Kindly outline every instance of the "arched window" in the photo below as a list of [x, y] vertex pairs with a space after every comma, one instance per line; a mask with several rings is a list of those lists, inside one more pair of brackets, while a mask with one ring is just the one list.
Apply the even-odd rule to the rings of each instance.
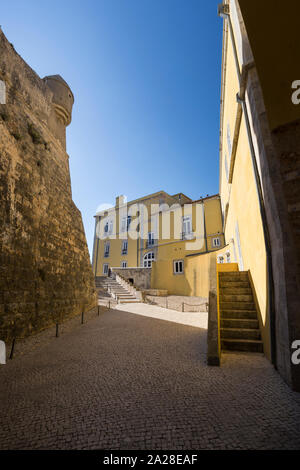
[[155, 259], [154, 252], [149, 252], [145, 254], [143, 260], [143, 266], [146, 267], [152, 267], [152, 263]]

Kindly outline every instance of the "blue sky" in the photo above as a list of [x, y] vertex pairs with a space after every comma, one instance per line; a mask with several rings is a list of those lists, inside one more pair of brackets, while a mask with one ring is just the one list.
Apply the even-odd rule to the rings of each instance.
[[94, 223], [93, 216], [101, 203], [114, 203], [116, 195], [125, 194], [129, 200], [161, 190], [173, 194], [182, 192], [194, 199], [218, 192], [220, 78], [221, 74], [222, 20], [217, 16], [218, 0], [53, 0], [49, 3], [33, 0], [16, 0], [1, 4], [1, 24], [4, 32], [17, 51], [40, 76], [59, 74], [68, 82], [75, 96], [72, 122], [67, 131], [67, 150], [69, 154], [73, 199], [82, 213], [89, 249], [92, 250]]

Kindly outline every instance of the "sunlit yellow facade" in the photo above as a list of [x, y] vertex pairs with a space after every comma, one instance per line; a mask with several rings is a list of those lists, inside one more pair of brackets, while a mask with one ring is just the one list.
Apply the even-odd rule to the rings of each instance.
[[[157, 289], [167, 289], [169, 294], [207, 296], [208, 292], [207, 276], [205, 276], [205, 263], [203, 255], [218, 250], [224, 246], [220, 200], [218, 195], [208, 197], [195, 201], [180, 193], [172, 196], [161, 190], [160, 192], [129, 202], [126, 206], [126, 214], [122, 217], [121, 211], [125, 209], [120, 202], [122, 198], [117, 198], [115, 207], [96, 215], [96, 222], [93, 259], [93, 269], [96, 277], [109, 274], [109, 268], [125, 268], [139, 267], [152, 268], [151, 287]], [[122, 230], [122, 221], [128, 214], [131, 218], [127, 233]], [[101, 230], [105, 232], [105, 225], [109, 235], [101, 240]], [[101, 227], [101, 218], [103, 222]]]

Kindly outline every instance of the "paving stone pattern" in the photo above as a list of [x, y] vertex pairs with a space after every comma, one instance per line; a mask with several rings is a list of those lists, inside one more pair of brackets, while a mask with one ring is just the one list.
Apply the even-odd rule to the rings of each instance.
[[206, 363], [206, 330], [120, 311], [110, 310], [91, 318], [87, 323], [71, 328], [59, 337], [39, 344], [38, 348], [18, 356], [0, 369], [0, 449], [145, 449], [149, 450], [214, 449], [300, 449], [300, 395], [290, 390], [263, 355], [231, 354], [224, 355], [222, 368], [208, 367]]

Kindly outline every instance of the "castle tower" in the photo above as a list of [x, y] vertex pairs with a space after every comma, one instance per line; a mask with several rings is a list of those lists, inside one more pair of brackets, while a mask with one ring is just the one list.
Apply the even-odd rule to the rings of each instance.
[[46, 76], [43, 80], [51, 90], [53, 94], [52, 100], [53, 108], [53, 113], [49, 120], [49, 124], [52, 128], [53, 132], [60, 141], [65, 149], [66, 147], [66, 127], [71, 123], [72, 113], [72, 109], [74, 102], [74, 96], [69, 86], [63, 78], [59, 75], [54, 75], [50, 76]]

